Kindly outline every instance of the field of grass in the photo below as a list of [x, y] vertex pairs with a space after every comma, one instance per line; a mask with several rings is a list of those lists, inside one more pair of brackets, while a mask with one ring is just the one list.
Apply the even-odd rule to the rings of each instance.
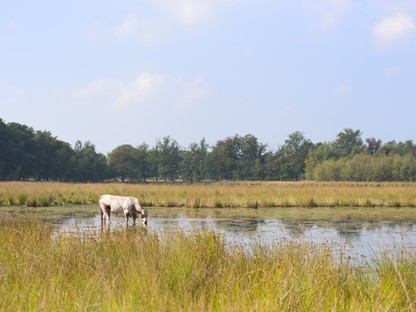
[[416, 207], [416, 183], [380, 183], [324, 182], [257, 182], [194, 184], [127, 184], [123, 183], [79, 184], [48, 182], [0, 182], [0, 206], [19, 205], [25, 205], [29, 207], [89, 204], [97, 203], [99, 196], [104, 193], [133, 196], [138, 197], [145, 207], [178, 207], [199, 208], [246, 207], [250, 208], [269, 207]]
[[395, 256], [387, 256], [361, 266], [354, 266], [345, 258], [333, 259], [331, 247], [281, 240], [271, 247], [256, 243], [246, 248], [227, 246], [220, 236], [210, 231], [204, 231], [185, 234], [181, 232], [162, 238], [142, 227], [135, 227], [108, 232], [89, 237], [82, 233], [68, 234], [56, 234], [52, 226], [33, 219], [4, 217], [0, 221], [0, 311], [7, 311], [414, 311], [416, 300], [416, 257], [404, 252]]

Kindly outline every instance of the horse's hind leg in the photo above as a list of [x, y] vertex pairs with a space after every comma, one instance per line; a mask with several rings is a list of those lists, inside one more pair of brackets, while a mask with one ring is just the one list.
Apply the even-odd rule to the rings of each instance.
[[110, 222], [111, 208], [111, 206], [106, 206], [105, 209], [105, 214], [107, 215], [107, 219], [109, 223]]
[[100, 208], [100, 216], [101, 224], [103, 224], [104, 214], [103, 210]]

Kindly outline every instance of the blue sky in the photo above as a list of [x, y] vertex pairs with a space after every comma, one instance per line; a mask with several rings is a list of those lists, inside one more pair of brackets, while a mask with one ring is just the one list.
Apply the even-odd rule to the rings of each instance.
[[54, 136], [73, 145], [78, 140], [91, 141], [99, 152], [106, 153], [122, 144], [138, 145], [144, 143], [154, 146], [156, 140], [169, 135], [185, 148], [204, 137], [212, 145], [228, 136], [252, 134], [274, 151], [293, 131], [300, 131], [313, 142], [332, 141], [345, 127], [363, 131], [363, 138], [374, 137], [385, 142], [392, 140], [402, 141], [416, 138], [416, 0], [406, 0], [167, 0], [113, 1], [108, 0], [58, 1], [46, 0], [6, 1], [2, 3], [0, 13], [0, 117], [6, 122], [19, 122], [40, 130], [50, 130]]

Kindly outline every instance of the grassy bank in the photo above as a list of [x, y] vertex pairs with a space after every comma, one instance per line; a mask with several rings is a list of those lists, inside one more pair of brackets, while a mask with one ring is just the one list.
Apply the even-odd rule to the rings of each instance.
[[272, 247], [265, 247], [258, 244], [252, 245], [249, 250], [237, 247], [228, 248], [219, 236], [211, 232], [197, 232], [187, 235], [180, 233], [161, 238], [139, 227], [104, 234], [89, 238], [81, 233], [72, 236], [52, 235], [53, 229], [50, 225], [27, 219], [0, 218], [0, 306], [3, 311], [264, 311], [414, 311], [416, 296], [416, 258], [404, 254], [400, 257], [386, 257], [362, 267], [354, 267], [345, 259], [333, 260], [331, 247], [280, 241]]
[[246, 207], [250, 208], [265, 207], [406, 207], [416, 207], [416, 183], [358, 183], [336, 182], [257, 182], [197, 184], [193, 185], [185, 184], [125, 184], [119, 183], [97, 184], [80, 184], [45, 182], [0, 182], [0, 206], [15, 205], [26, 205], [30, 207], [97, 203], [99, 196], [104, 193], [135, 196], [139, 198], [144, 206], [201, 208], [202, 207]]

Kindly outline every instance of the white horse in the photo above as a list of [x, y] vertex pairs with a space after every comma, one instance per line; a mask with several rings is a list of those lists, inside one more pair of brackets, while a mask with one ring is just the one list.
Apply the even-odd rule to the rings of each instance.
[[99, 203], [101, 214], [101, 222], [104, 222], [104, 218], [110, 221], [110, 216], [111, 212], [118, 214], [123, 212], [126, 220], [126, 225], [128, 225], [129, 216], [133, 218], [133, 224], [136, 225], [136, 219], [140, 216], [143, 225], [146, 226], [147, 222], [148, 214], [146, 210], [142, 208], [138, 199], [134, 197], [121, 196], [107, 195], [108, 194], [100, 196]]

